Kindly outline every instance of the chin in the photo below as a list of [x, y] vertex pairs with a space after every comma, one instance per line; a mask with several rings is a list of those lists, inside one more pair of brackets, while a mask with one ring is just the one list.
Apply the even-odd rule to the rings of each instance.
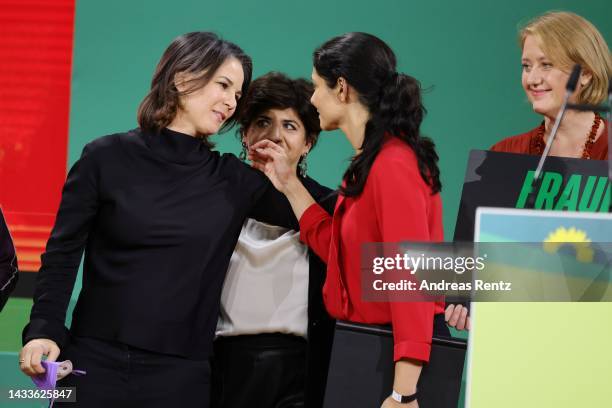
[[321, 129], [325, 131], [332, 131], [338, 129], [338, 126], [334, 123], [327, 123], [321, 122], [320, 125]]
[[217, 126], [204, 126], [197, 130], [200, 135], [209, 136], [218, 133], [221, 127], [221, 125]]
[[556, 116], [556, 112], [558, 112], [558, 108], [557, 110], [545, 106], [533, 104], [532, 107], [534, 112], [540, 115], [551, 117], [552, 117]]

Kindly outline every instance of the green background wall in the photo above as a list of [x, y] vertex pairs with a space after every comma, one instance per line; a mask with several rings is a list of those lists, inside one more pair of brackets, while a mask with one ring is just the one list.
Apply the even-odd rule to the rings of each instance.
[[[154, 68], [164, 49], [175, 36], [194, 30], [211, 30], [240, 45], [253, 59], [255, 77], [274, 69], [293, 75], [310, 77], [312, 50], [330, 37], [349, 31], [365, 31], [377, 35], [390, 44], [398, 56], [399, 68], [420, 80], [424, 88], [429, 88], [425, 100], [429, 112], [422, 129], [437, 142], [442, 174], [445, 230], [447, 239], [452, 236], [466, 160], [470, 149], [485, 149], [500, 138], [532, 129], [541, 119], [532, 113], [520, 86], [520, 53], [516, 39], [518, 23], [550, 9], [569, 9], [588, 18], [612, 41], [612, 2], [604, 0], [574, 1], [521, 1], [505, 2], [474, 0], [462, 1], [303, 1], [299, 2], [238, 0], [217, 3], [198, 1], [82, 1], [77, 4], [69, 154], [69, 163], [75, 161], [85, 143], [98, 136], [135, 127], [135, 114], [138, 104], [147, 91]], [[320, 143], [309, 158], [310, 173], [318, 181], [331, 187], [337, 186], [352, 152], [348, 144], [339, 132], [321, 134]], [[238, 152], [239, 147], [232, 133], [216, 137], [219, 150]]]
[[[523, 132], [535, 126], [541, 119], [532, 113], [520, 86], [520, 54], [516, 39], [518, 24], [550, 9], [574, 11], [592, 21], [600, 30], [608, 42], [612, 42], [612, 4], [609, 0], [569, 1], [524, 1], [500, 2], [477, 0], [459, 1], [328, 1], [316, 0], [299, 2], [238, 0], [221, 2], [208, 2], [191, 0], [105, 1], [82, 0], [77, 2], [70, 123], [69, 166], [75, 161], [86, 143], [99, 136], [136, 127], [136, 108], [147, 91], [154, 68], [164, 49], [173, 38], [188, 31], [211, 30], [240, 45], [253, 58], [255, 77], [274, 69], [295, 76], [309, 77], [311, 70], [311, 55], [314, 48], [330, 37], [349, 31], [365, 31], [375, 34], [390, 44], [397, 54], [400, 70], [416, 77], [428, 91], [424, 99], [429, 113], [423, 125], [424, 133], [432, 137], [437, 144], [442, 175], [445, 231], [447, 239], [452, 237], [467, 157], [470, 149], [484, 149], [503, 137]], [[17, 372], [15, 353], [19, 346], [18, 334], [26, 321], [31, 301], [12, 298], [0, 318], [0, 331], [3, 341], [0, 356], [0, 386], [29, 385], [28, 380]], [[309, 174], [323, 184], [336, 187], [352, 153], [349, 145], [339, 132], [322, 133], [318, 146], [309, 157]], [[239, 148], [234, 132], [215, 137], [219, 150], [239, 153]]]

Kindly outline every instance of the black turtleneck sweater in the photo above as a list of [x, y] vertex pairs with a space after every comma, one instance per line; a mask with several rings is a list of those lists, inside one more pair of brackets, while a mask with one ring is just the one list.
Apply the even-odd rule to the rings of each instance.
[[295, 226], [295, 220], [287, 201], [271, 185], [263, 175], [240, 162], [235, 156], [211, 151], [197, 138], [165, 129], [159, 135], [137, 130], [106, 136], [89, 143], [68, 174], [55, 224], [46, 248], [38, 276], [30, 322], [23, 332], [23, 343], [35, 338], [50, 338], [62, 348], [67, 344], [68, 332], [64, 325], [66, 311], [84, 250], [83, 285], [73, 316], [71, 334], [121, 342], [142, 349], [200, 359], [209, 356], [218, 316], [219, 299], [226, 270], [244, 220], [248, 216], [279, 225]]

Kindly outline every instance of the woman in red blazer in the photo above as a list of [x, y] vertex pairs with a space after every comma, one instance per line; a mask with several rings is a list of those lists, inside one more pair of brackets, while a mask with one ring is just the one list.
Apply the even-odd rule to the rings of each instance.
[[[438, 158], [432, 141], [421, 136], [419, 129], [425, 110], [422, 104], [420, 85], [413, 77], [396, 72], [396, 59], [392, 50], [379, 38], [366, 33], [348, 33], [328, 41], [315, 51], [312, 77], [315, 88], [311, 101], [318, 110], [321, 128], [325, 130], [341, 129], [356, 151], [346, 172], [333, 216], [328, 215], [299, 183], [283, 149], [270, 141], [262, 141], [252, 147], [250, 156], [256, 167], [265, 172], [279, 190], [287, 196], [300, 223], [302, 241], [309, 245], [327, 264], [327, 274], [323, 294], [327, 310], [335, 318], [357, 322], [393, 325], [395, 370], [394, 387], [396, 400], [411, 399], [410, 407], [418, 406], [414, 396], [422, 365], [429, 359], [435, 314], [444, 313], [443, 303], [429, 302], [363, 302], [360, 279], [360, 246], [367, 242], [442, 241], [443, 235]], [[390, 396], [382, 406], [390, 407], [400, 403]]]

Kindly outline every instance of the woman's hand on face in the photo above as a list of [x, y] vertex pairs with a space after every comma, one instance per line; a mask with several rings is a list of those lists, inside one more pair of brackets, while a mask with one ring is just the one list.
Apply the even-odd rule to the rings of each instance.
[[253, 167], [263, 172], [268, 177], [278, 191], [286, 194], [289, 184], [297, 179], [296, 173], [297, 163], [291, 163], [286, 151], [279, 145], [267, 139], [256, 143], [249, 148], [248, 159], [251, 160]]
[[60, 350], [58, 346], [53, 340], [47, 339], [33, 339], [26, 344], [22, 349], [19, 355], [19, 365], [22, 372], [29, 376], [39, 375], [45, 373], [45, 369], [41, 363], [43, 356], [48, 356], [46, 360], [52, 362], [56, 360], [60, 353]]

